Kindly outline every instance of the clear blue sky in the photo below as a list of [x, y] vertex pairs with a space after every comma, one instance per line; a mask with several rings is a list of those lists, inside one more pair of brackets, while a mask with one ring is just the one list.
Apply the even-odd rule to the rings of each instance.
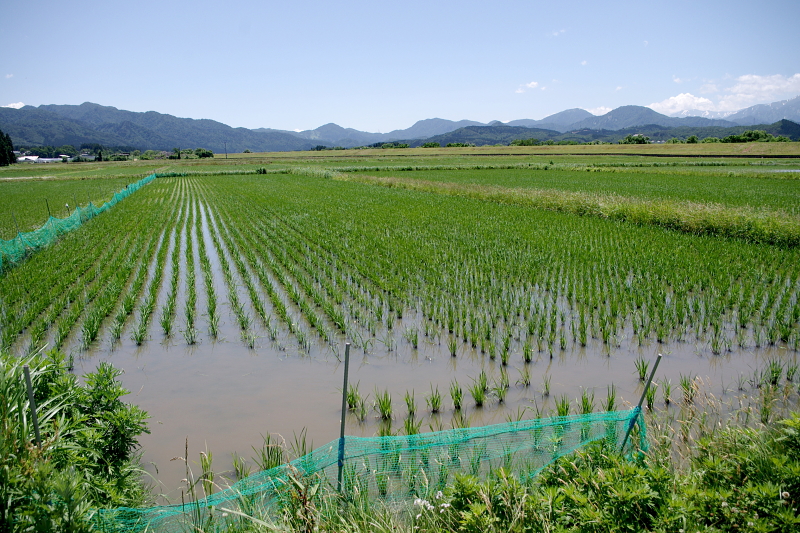
[[565, 109], [580, 107], [599, 114], [625, 104], [650, 105], [662, 113], [692, 108], [726, 111], [800, 95], [800, 0], [771, 1], [558, 2], [521, 1], [291, 2], [230, 0], [224, 2], [143, 0], [137, 2], [6, 0], [0, 24], [0, 105], [79, 104], [86, 101], [134, 111], [156, 111], [182, 117], [215, 119], [235, 127], [293, 129], [311, 129], [330, 122], [360, 130], [385, 132], [406, 127], [423, 118], [490, 120], [539, 119]]

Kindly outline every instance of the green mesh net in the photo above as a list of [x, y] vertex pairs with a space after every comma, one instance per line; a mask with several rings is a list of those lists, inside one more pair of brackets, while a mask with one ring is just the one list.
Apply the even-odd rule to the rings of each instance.
[[[240, 520], [242, 515], [253, 516], [277, 511], [280, 501], [293, 490], [293, 480], [313, 478], [315, 483], [321, 482], [324, 490], [339, 490], [339, 446], [343, 444], [341, 490], [344, 495], [396, 500], [429, 496], [453, 481], [455, 472], [482, 476], [501, 467], [528, 481], [553, 461], [589, 443], [603, 441], [616, 449], [645, 450], [647, 446], [644, 420], [639, 407], [627, 411], [616, 411], [513, 422], [482, 427], [458, 429], [413, 435], [366, 438], [345, 436], [343, 443], [338, 439], [286, 464], [250, 476], [217, 493], [200, 500], [183, 504], [139, 509], [123, 508], [98, 510], [93, 516], [93, 525], [98, 531], [111, 532], [144, 531], [175, 532], [187, 530], [188, 524], [202, 522], [221, 531]], [[624, 445], [625, 436], [632, 428], [636, 430]]]
[[28, 232], [19, 232], [16, 237], [10, 240], [0, 240], [0, 273], [22, 260], [29, 254], [53, 243], [62, 235], [75, 229], [97, 215], [106, 211], [156, 178], [157, 174], [152, 174], [130, 185], [113, 195], [110, 200], [99, 207], [94, 206], [91, 202], [85, 207], [78, 207], [67, 217], [62, 219], [51, 216], [42, 226], [35, 230]]

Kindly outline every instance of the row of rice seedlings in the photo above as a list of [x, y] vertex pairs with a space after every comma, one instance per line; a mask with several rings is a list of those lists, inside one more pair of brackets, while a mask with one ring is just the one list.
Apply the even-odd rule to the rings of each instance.
[[186, 299], [184, 307], [185, 322], [184, 339], [189, 346], [197, 343], [198, 339], [197, 330], [195, 326], [195, 321], [197, 309], [197, 300], [194, 249], [193, 243], [194, 227], [197, 222], [196, 207], [193, 199], [188, 206], [188, 218], [186, 228], [186, 238], [185, 257], [186, 269], [184, 278], [186, 286]]
[[[283, 287], [290, 299], [300, 310], [308, 321], [312, 328], [315, 328], [322, 339], [329, 343], [333, 342], [333, 338], [326, 324], [314, 310], [306, 297], [310, 297], [313, 302], [324, 310], [331, 310], [333, 305], [319, 289], [313, 286], [311, 280], [307, 277], [307, 273], [300, 270], [294, 260], [288, 256], [285, 249], [275, 248], [275, 240], [261, 236], [261, 245], [266, 247], [269, 252], [260, 246], [262, 256], [269, 266], [272, 273]], [[300, 334], [299, 342], [307, 352], [310, 347], [306, 332], [299, 328], [293, 332], [296, 336]], [[346, 325], [344, 320], [338, 321], [334, 320], [334, 324], [340, 328]], [[287, 277], [285, 272], [291, 274], [292, 278]], [[290, 331], [292, 326], [290, 322]]]
[[[23, 330], [33, 319], [50, 306], [42, 322], [31, 335], [31, 345], [44, 341], [44, 334], [51, 326], [56, 325], [54, 343], [60, 348], [83, 310], [77, 306], [78, 296], [97, 285], [97, 279], [110, 271], [108, 261], [125, 254], [129, 250], [121, 248], [132, 236], [126, 232], [126, 241], [114, 246], [103, 247], [98, 258], [95, 240], [85, 232], [73, 233], [58, 246], [51, 247], [36, 256], [36, 274], [31, 276], [27, 269], [35, 267], [16, 268], [0, 278], [0, 286], [11, 293], [26, 291], [30, 301], [20, 308], [4, 299], [1, 305], [5, 315], [0, 343], [8, 350]], [[68, 246], [69, 257], [64, 258], [63, 246]], [[17, 304], [25, 302], [20, 299]]]
[[206, 305], [209, 327], [209, 334], [211, 338], [216, 339], [219, 333], [219, 322], [220, 318], [217, 309], [217, 298], [213, 281], [213, 273], [201, 227], [204, 221], [205, 225], [210, 230], [209, 213], [201, 207], [201, 224], [196, 225], [196, 236], [198, 243], [198, 249], [206, 296]]
[[170, 262], [171, 266], [170, 286], [164, 303], [162, 307], [159, 321], [163, 334], [167, 337], [171, 337], [174, 320], [176, 315], [176, 303], [180, 280], [180, 262], [182, 243], [182, 235], [185, 235], [185, 223], [187, 215], [187, 209], [185, 204], [181, 210], [176, 229], [173, 233], [174, 241]]
[[[39, 269], [34, 279], [39, 283], [33, 285], [31, 279], [21, 278], [13, 270], [0, 279], [0, 289], [6, 295], [1, 304], [3, 323], [0, 333], [0, 346], [9, 351], [18, 334], [26, 328], [30, 328], [30, 348], [38, 347], [44, 339], [44, 335], [63, 308], [52, 304], [59, 301], [78, 276], [88, 271], [91, 276], [97, 270], [92, 268], [93, 258], [87, 254], [82, 254], [74, 259], [74, 272], [66, 272], [51, 263], [45, 268]], [[30, 292], [27, 295], [29, 299], [26, 306], [20, 307], [11, 292], [19, 295], [21, 287], [27, 287]], [[35, 318], [45, 316], [31, 327]]]
[[[32, 353], [40, 348], [45, 338], [46, 333], [55, 325], [57, 329], [54, 341], [58, 342], [59, 348], [80, 313], [80, 309], [74, 308], [74, 320], [67, 319], [73, 303], [77, 301], [82, 293], [100, 276], [111, 258], [125, 252], [113, 247], [107, 247], [100, 257], [83, 273], [75, 273], [73, 279], [66, 275], [63, 280], [70, 280], [71, 286], [55, 300], [45, 314], [31, 327], [28, 353]], [[17, 325], [12, 318], [3, 329], [3, 343], [7, 342], [11, 344], [16, 335], [11, 335]], [[130, 237], [121, 243], [124, 245]]]
[[[86, 308], [86, 312], [81, 327], [81, 349], [87, 350], [97, 337], [103, 320], [110, 314], [117, 302], [123, 290], [130, 280], [131, 276], [135, 276], [131, 283], [135, 283], [141, 279], [143, 284], [142, 272], [146, 273], [146, 264], [140, 263], [140, 248], [134, 248], [134, 252], [128, 260], [117, 270], [91, 305]], [[144, 255], [148, 256], [154, 247], [155, 236], [152, 236], [149, 241]]]
[[[638, 284], [632, 284], [620, 277], [618, 269], [604, 266], [594, 269], [588, 277], [580, 272], [581, 267], [575, 264], [568, 264], [557, 269], [543, 268], [543, 276], [537, 276], [543, 290], [565, 295], [568, 309], [581, 309], [579, 316], [573, 316], [566, 331], [560, 327], [553, 331], [553, 319], [537, 322], [548, 325], [547, 335], [538, 335], [537, 343], [543, 340], [548, 351], [567, 348], [568, 330], [574, 331], [574, 342], [585, 344], [590, 333], [608, 345], [618, 344], [620, 330], [631, 316], [629, 309], [639, 309], [637, 317], [648, 321], [649, 326], [640, 328], [640, 339], [646, 339], [652, 330], [663, 342], [683, 335], [687, 324], [691, 324], [693, 314], [701, 317], [699, 331], [709, 329], [703, 324], [713, 324], [706, 319], [720, 312], [707, 313], [707, 309], [718, 309], [705, 303], [726, 295], [716, 295], [689, 280], [683, 287], [672, 283], [670, 288], [673, 292], [675, 305], [665, 305], [666, 300], [658, 300], [658, 294], [663, 294], [663, 290], [650, 290], [654, 283], [670, 272], [655, 272], [655, 276], [634, 279]], [[504, 296], [511, 294], [511, 304], [499, 306], [501, 320], [515, 321], [515, 311], [524, 315], [530, 311], [521, 304], [520, 289], [514, 286], [514, 279], [504, 280], [493, 287], [489, 282], [490, 297], [486, 299], [490, 304], [510, 300]], [[462, 293], [485, 295], [485, 278], [478, 270], [466, 277], [450, 277], [449, 288], [441, 293], [468, 309], [472, 301], [453, 299], [452, 295]], [[291, 223], [306, 235], [321, 235], [323, 227], [300, 226], [300, 218]], [[776, 295], [774, 302], [789, 301], [780, 294], [796, 294], [796, 286], [782, 291], [768, 291]], [[475, 334], [462, 324], [458, 329], [460, 334], [470, 338], [470, 342], [477, 344]], [[369, 272], [369, 278], [379, 280], [389, 277], [381, 272]], [[463, 261], [447, 261], [451, 263], [470, 265], [469, 257], [459, 258]], [[393, 269], [403, 265], [403, 261], [390, 263]], [[759, 307], [768, 308], [770, 298], [762, 299], [765, 303]], [[321, 242], [338, 242], [328, 236]], [[428, 281], [435, 281], [446, 276], [433, 276]], [[550, 306], [549, 313], [553, 315], [555, 306]], [[367, 267], [361, 267], [360, 271], [367, 272]], [[415, 273], [414, 277], [419, 278], [421, 273]], [[364, 243], [374, 248], [374, 243]], [[688, 294], [697, 295], [687, 299]], [[692, 306], [682, 305], [688, 301]], [[422, 307], [431, 307], [423, 302]]]
[[[312, 327], [316, 329], [321, 338], [328, 342], [333, 340], [330, 332], [327, 326], [313, 309], [304, 295], [305, 291], [301, 291], [287, 276], [285, 272], [293, 272], [297, 276], [297, 271], [292, 263], [282, 254], [277, 254], [278, 257], [282, 257], [283, 261], [279, 262], [275, 260], [276, 255], [272, 253], [263, 253], [263, 248], [261, 257], [270, 268], [271, 273], [283, 287], [290, 299], [301, 311]], [[307, 333], [297, 321], [288, 320], [288, 326], [290, 331], [296, 338], [301, 348], [306, 352], [311, 352], [311, 340]], [[251, 299], [258, 299], [259, 295], [247, 272], [246, 278], [251, 295]], [[240, 267], [242, 271], [246, 272], [243, 261]], [[274, 291], [273, 303], [277, 298], [277, 291]], [[283, 309], [286, 313], [287, 320], [289, 314], [284, 305]], [[264, 275], [258, 277], [266, 277], [266, 271]]]
[[139, 320], [134, 329], [132, 335], [132, 339], [136, 345], [141, 345], [147, 337], [147, 333], [152, 316], [161, 287], [164, 269], [170, 247], [176, 247], [180, 244], [176, 242], [171, 242], [170, 236], [174, 234], [175, 226], [177, 222], [177, 216], [168, 227], [166, 231], [162, 234], [160, 248], [156, 256], [156, 263], [153, 270], [153, 274], [151, 279], [145, 296], [139, 309]]

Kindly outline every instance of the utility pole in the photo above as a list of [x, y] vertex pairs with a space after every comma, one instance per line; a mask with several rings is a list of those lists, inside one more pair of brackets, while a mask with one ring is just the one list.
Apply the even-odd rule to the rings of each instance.
[[225, 149], [225, 156], [226, 160], [228, 158], [227, 155], [227, 141], [224, 141]]

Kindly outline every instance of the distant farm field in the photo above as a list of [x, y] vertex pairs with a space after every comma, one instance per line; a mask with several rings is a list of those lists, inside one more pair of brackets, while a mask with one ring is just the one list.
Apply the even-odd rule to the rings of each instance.
[[[800, 343], [800, 246], [796, 245], [800, 183], [796, 173], [773, 171], [800, 169], [800, 159], [677, 159], [625, 156], [478, 155], [467, 150], [442, 156], [423, 151], [375, 150], [353, 156], [336, 153], [256, 154], [207, 162], [171, 162], [158, 168], [162, 176], [50, 247], [33, 254], [0, 277], [1, 349], [24, 355], [45, 346], [63, 349], [83, 371], [106, 359], [123, 368], [130, 399], [153, 415], [152, 434], [143, 438], [146, 461], [157, 463], [161, 477], [176, 481], [182, 473], [168, 459], [182, 453], [186, 435], [193, 449], [207, 444], [218, 456], [249, 448], [268, 430], [290, 436], [304, 427], [317, 444], [337, 437], [341, 363], [346, 341], [355, 349], [350, 381], [359, 387], [348, 422], [351, 433], [366, 435], [405, 432], [410, 417], [425, 431], [466, 423], [477, 425], [551, 413], [559, 402], [578, 413], [578, 396], [592, 394], [595, 410], [612, 386], [621, 403], [635, 402], [641, 392], [640, 363], [665, 355], [658, 377], [677, 386], [683, 380], [708, 380], [722, 397], [730, 399], [770, 361], [796, 365]], [[43, 197], [60, 206], [108, 197], [134, 176], [156, 170], [151, 162], [80, 166], [86, 175], [53, 173], [62, 179], [1, 181], [24, 172], [18, 168], [0, 171], [1, 237], [14, 238], [14, 221], [28, 227], [47, 217]], [[615, 218], [603, 209], [618, 209], [653, 210], [649, 218]], [[387, 417], [373, 401], [388, 391], [392, 399]], [[659, 394], [658, 405], [671, 410], [670, 399]], [[705, 226], [692, 226], [701, 212]]]

